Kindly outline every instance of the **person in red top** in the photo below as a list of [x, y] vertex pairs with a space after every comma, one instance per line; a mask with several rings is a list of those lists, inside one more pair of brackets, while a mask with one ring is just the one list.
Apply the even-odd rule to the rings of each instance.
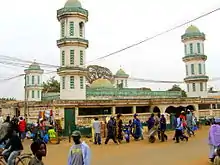
[[181, 111], [180, 118], [182, 119], [182, 123], [184, 128], [187, 126], [186, 121], [185, 111]]
[[26, 121], [22, 118], [24, 117], [20, 117], [20, 120], [18, 125], [19, 135], [23, 142], [24, 138], [25, 140], [26, 130]]

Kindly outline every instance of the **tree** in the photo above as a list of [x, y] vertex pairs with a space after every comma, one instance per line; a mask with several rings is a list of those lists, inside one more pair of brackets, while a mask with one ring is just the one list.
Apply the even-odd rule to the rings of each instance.
[[182, 97], [187, 97], [187, 95], [185, 91], [178, 86], [179, 85], [174, 84], [171, 89], [167, 90], [170, 91], [181, 91], [182, 95]]
[[43, 82], [43, 93], [54, 92], [58, 93], [59, 91], [60, 93], [60, 84], [55, 78], [55, 76], [52, 77], [48, 80], [45, 82]]

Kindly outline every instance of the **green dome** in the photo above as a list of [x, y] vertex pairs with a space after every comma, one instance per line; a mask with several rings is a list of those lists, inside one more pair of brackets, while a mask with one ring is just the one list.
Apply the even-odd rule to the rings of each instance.
[[91, 88], [114, 88], [113, 84], [107, 79], [98, 79], [94, 81], [93, 82], [90, 87]]
[[122, 69], [120, 69], [116, 72], [115, 76], [120, 77], [128, 77], [129, 75], [125, 73], [126, 72]]
[[29, 66], [28, 70], [41, 70], [40, 65], [38, 63], [34, 62]]
[[77, 0], [68, 0], [65, 5], [64, 7], [67, 8], [81, 8], [82, 7], [80, 2]]
[[190, 26], [186, 29], [185, 34], [196, 33], [200, 33], [200, 31], [196, 26], [192, 25]]

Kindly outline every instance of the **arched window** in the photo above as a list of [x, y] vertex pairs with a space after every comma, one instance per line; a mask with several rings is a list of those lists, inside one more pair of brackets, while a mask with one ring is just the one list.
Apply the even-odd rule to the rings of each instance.
[[84, 28], [84, 24], [85, 23], [81, 22], [79, 24], [79, 36], [82, 37], [83, 37]]

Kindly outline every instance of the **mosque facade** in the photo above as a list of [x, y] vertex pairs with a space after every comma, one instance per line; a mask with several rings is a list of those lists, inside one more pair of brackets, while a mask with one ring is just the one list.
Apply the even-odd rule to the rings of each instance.
[[[57, 18], [60, 23], [60, 39], [57, 40], [57, 45], [60, 50], [60, 66], [56, 72], [60, 77], [60, 93], [47, 93], [41, 96], [42, 86], [42, 78], [43, 70], [35, 63], [28, 68], [25, 72], [28, 77], [28, 82], [32, 81], [31, 84], [27, 84], [28, 98], [28, 111], [27, 115], [29, 120], [36, 121], [39, 111], [53, 110], [56, 118], [62, 120], [64, 130], [68, 130], [71, 122], [71, 129], [76, 125], [88, 125], [95, 116], [102, 120], [107, 116], [114, 115], [118, 113], [122, 113], [125, 120], [130, 120], [134, 113], [138, 113], [142, 121], [146, 121], [148, 116], [153, 112], [159, 112], [169, 114], [174, 113], [178, 113], [183, 110], [189, 109], [194, 110], [197, 116], [207, 116], [211, 115], [220, 116], [220, 100], [213, 98], [207, 98], [207, 85], [208, 77], [205, 70], [205, 62], [207, 58], [204, 52], [204, 46], [205, 34], [201, 32], [194, 26], [189, 26], [181, 38], [185, 48], [185, 55], [183, 58], [186, 68], [186, 76], [184, 80], [187, 86], [187, 93], [188, 97], [183, 97], [180, 91], [152, 91], [148, 88], [130, 88], [128, 83], [129, 75], [121, 68], [113, 75], [109, 69], [104, 69], [105, 74], [94, 79], [90, 79], [96, 76], [91, 68], [85, 67], [86, 51], [90, 42], [86, 39], [85, 32], [85, 25], [88, 20], [88, 11], [82, 7], [81, 3], [77, 0], [68, 0], [63, 8], [57, 10]], [[7, 104], [2, 105], [1, 110], [11, 114], [24, 114], [25, 102], [17, 102], [19, 103]]]

